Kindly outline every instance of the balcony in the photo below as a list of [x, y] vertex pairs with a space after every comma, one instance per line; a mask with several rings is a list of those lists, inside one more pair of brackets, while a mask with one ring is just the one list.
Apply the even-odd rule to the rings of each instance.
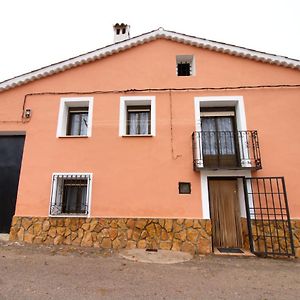
[[255, 169], [257, 170], [262, 168], [261, 161], [259, 144], [257, 131], [197, 131], [192, 134], [193, 148], [193, 160], [194, 170], [198, 171], [201, 169]]

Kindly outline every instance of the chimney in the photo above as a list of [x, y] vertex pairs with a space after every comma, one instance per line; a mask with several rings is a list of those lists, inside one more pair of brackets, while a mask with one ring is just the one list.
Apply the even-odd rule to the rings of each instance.
[[117, 24], [113, 25], [114, 33], [114, 43], [120, 42], [126, 40], [130, 38], [130, 26], [126, 24], [122, 23], [115, 23]]

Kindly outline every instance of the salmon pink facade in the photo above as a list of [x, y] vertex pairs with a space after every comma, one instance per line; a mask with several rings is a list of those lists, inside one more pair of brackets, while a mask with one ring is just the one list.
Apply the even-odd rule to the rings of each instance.
[[[7, 137], [25, 137], [20, 169], [14, 217], [10, 229], [10, 239], [36, 243], [72, 244], [108, 248], [150, 248], [178, 250], [199, 253], [207, 253], [221, 249], [248, 249], [255, 253], [294, 255], [299, 253], [300, 221], [299, 180], [300, 158], [299, 91], [300, 77], [300, 62], [253, 51], [224, 44], [208, 45], [209, 41], [165, 31], [159, 30], [131, 39], [125, 40], [78, 58], [76, 63], [67, 61], [0, 83], [0, 144], [8, 145]], [[289, 214], [285, 203], [288, 198]], [[271, 237], [270, 242], [266, 237], [268, 233]]]

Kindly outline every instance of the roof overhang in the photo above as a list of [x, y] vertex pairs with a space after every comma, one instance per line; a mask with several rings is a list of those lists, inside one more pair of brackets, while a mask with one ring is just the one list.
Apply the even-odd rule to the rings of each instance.
[[262, 52], [233, 45], [218, 42], [166, 30], [159, 28], [159, 29], [110, 45], [54, 64], [44, 67], [4, 81], [0, 83], [0, 92], [6, 90], [19, 86], [38, 79], [42, 78], [82, 65], [111, 55], [139, 45], [161, 38], [178, 42], [193, 46], [227, 54], [246, 58], [257, 61], [295, 69], [300, 69], [300, 61], [286, 57]]

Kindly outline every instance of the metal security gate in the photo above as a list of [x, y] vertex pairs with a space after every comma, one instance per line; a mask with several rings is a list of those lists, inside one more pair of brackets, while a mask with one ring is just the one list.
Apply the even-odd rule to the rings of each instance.
[[295, 256], [292, 234], [288, 204], [284, 179], [283, 177], [254, 177], [252, 178], [244, 178], [244, 187], [246, 204], [248, 228], [249, 236], [250, 248], [253, 253], [259, 256]]

